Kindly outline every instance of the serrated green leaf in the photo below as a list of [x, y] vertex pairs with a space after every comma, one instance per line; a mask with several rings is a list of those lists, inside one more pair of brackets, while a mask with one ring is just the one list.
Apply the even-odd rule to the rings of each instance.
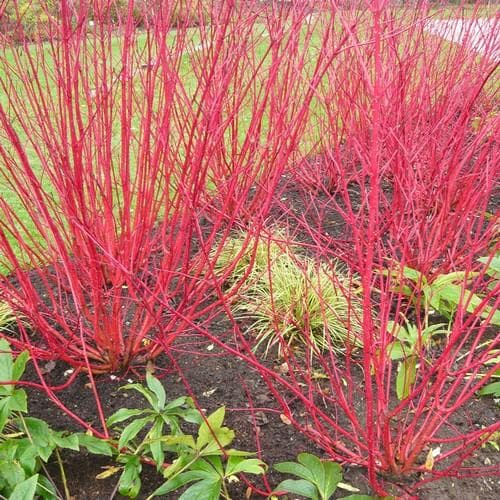
[[140, 384], [135, 383], [133, 384], [128, 384], [124, 386], [120, 387], [120, 390], [134, 390], [138, 392], [143, 395], [153, 409], [157, 402], [156, 397], [152, 391], [145, 387]]
[[488, 256], [486, 256], [478, 258], [479, 263], [480, 262], [485, 263], [489, 261], [489, 267], [496, 271], [500, 273], [500, 252], [498, 252], [491, 258]]
[[51, 438], [58, 448], [69, 449], [76, 451], [79, 451], [80, 447], [79, 446], [79, 440], [77, 435], [73, 434], [64, 436], [64, 433], [51, 431]]
[[285, 491], [286, 492], [295, 494], [300, 495], [312, 500], [318, 500], [318, 493], [315, 485], [310, 482], [306, 480], [292, 480], [288, 479], [283, 481], [276, 487], [275, 491], [276, 493]]
[[403, 347], [402, 343], [398, 341], [393, 342], [387, 346], [387, 352], [391, 360], [397, 360], [401, 359], [405, 357], [409, 354], [410, 350]]
[[139, 419], [135, 420], [126, 426], [123, 430], [121, 434], [119, 439], [118, 446], [119, 450], [120, 450], [128, 445], [146, 425], [150, 423], [153, 417], [146, 417]]
[[407, 340], [409, 336], [405, 326], [402, 325], [394, 322], [395, 321], [389, 321], [387, 327], [387, 331], [391, 334], [396, 338], [400, 340]]
[[29, 436], [32, 442], [37, 448], [40, 458], [45, 462], [49, 459], [56, 446], [52, 438], [52, 431], [46, 422], [40, 419], [31, 417], [25, 417], [24, 422]]
[[500, 397], [500, 381], [498, 381], [486, 385], [483, 387], [478, 391], [481, 396], [491, 395], [496, 398]]
[[9, 402], [9, 408], [11, 412], [14, 411], [25, 413], [28, 411], [27, 396], [26, 392], [22, 389], [15, 389], [11, 394]]
[[326, 460], [322, 460], [310, 453], [300, 453], [297, 458], [298, 462], [304, 466], [312, 474], [313, 478], [312, 482], [316, 485], [320, 498], [325, 499], [330, 498], [336, 489], [338, 483], [342, 479], [341, 468], [339, 464]]
[[325, 482], [325, 472], [322, 461], [316, 456], [312, 454], [306, 453], [300, 453], [297, 457], [298, 462], [309, 470], [313, 477], [313, 481], [317, 486], [321, 492], [321, 487]]
[[149, 388], [154, 394], [156, 398], [156, 402], [157, 404], [155, 409], [158, 411], [164, 410], [166, 399], [166, 394], [163, 386], [160, 381], [156, 378], [149, 372], [147, 372], [146, 377], [146, 383]]
[[222, 477], [224, 473], [221, 457], [219, 456], [208, 456], [206, 457], [200, 458], [193, 463], [190, 467], [191, 470], [196, 470], [201, 471], [205, 474], [204, 478], [207, 479], [215, 477]]
[[160, 472], [162, 468], [164, 460], [164, 454], [161, 440], [163, 427], [163, 422], [160, 420], [156, 420], [148, 434], [148, 439], [149, 445], [151, 452], [152, 457], [156, 464], [157, 471]]
[[323, 465], [325, 472], [325, 483], [324, 487], [320, 488], [323, 493], [324, 498], [330, 498], [337, 489], [338, 485], [343, 479], [342, 470], [341, 466], [338, 463], [327, 460], [323, 460]]
[[13, 489], [19, 483], [26, 479], [26, 471], [18, 464], [16, 460], [12, 459], [8, 460], [0, 460], [0, 477], [4, 479], [9, 487], [9, 490]]
[[191, 463], [194, 458], [192, 454], [185, 453], [187, 454], [182, 454], [172, 461], [172, 463], [162, 471], [162, 474], [165, 479], [175, 478], [181, 471], [186, 470], [186, 466]]
[[16, 456], [19, 462], [27, 474], [31, 475], [37, 472], [39, 464], [38, 465], [39, 450], [28, 438], [24, 438], [17, 441], [16, 445]]
[[221, 491], [221, 482], [219, 481], [210, 480], [206, 479], [196, 483], [188, 488], [179, 498], [179, 500], [219, 500]]
[[500, 279], [500, 253], [497, 253], [491, 260], [490, 257], [482, 257], [477, 260], [484, 264], [489, 263], [487, 268], [485, 272], [491, 277], [495, 279]]
[[476, 306], [472, 305], [475, 303], [477, 304], [477, 301], [481, 302], [481, 299], [473, 294], [467, 290], [464, 290], [463, 286], [452, 284], [448, 284], [440, 288], [437, 292], [441, 298], [449, 302], [457, 307], [461, 302], [465, 304], [470, 300], [467, 309], [468, 311], [470, 307], [473, 310]]
[[9, 497], [9, 500], [31, 500], [34, 498], [39, 476], [36, 474], [30, 478], [18, 484], [17, 485]]
[[294, 462], [283, 462], [276, 464], [272, 467], [279, 472], [287, 474], [291, 474], [311, 482], [314, 482], [314, 476], [310, 470], [301, 464]]
[[151, 496], [159, 496], [164, 495], [172, 491], [174, 491], [191, 482], [205, 479], [205, 475], [200, 471], [188, 471], [179, 474], [174, 477], [170, 479], [154, 491]]
[[7, 397], [1, 398], [0, 399], [0, 433], [2, 432], [11, 415], [11, 412], [9, 404], [10, 404], [10, 396]]
[[198, 438], [196, 442], [196, 448], [199, 450], [203, 450], [203, 455], [218, 454], [222, 454], [220, 447], [225, 447], [233, 441], [235, 434], [231, 429], [222, 426], [225, 415], [225, 408], [221, 407], [207, 417], [207, 421], [202, 423], [199, 428], [198, 434]]
[[29, 360], [29, 354], [27, 351], [23, 351], [18, 355], [13, 364], [12, 369], [12, 380], [16, 381], [20, 380], [21, 377], [24, 373], [27, 361]]
[[199, 450], [200, 455], [204, 456], [215, 455], [223, 455], [222, 448], [224, 448], [231, 443], [234, 439], [235, 435], [234, 431], [226, 427], [221, 427], [215, 431], [215, 436], [212, 441], [208, 443]]
[[203, 422], [203, 418], [198, 410], [189, 408], [183, 414], [183, 418], [186, 422], [199, 425]]
[[[500, 312], [499, 310], [495, 310], [491, 318], [490, 322], [491, 324], [496, 326], [500, 326]], [[482, 317], [484, 318], [488, 317], [490, 309], [488, 308], [483, 312]]]
[[[424, 284], [426, 280], [424, 276], [418, 271], [407, 266], [404, 266], [402, 270], [403, 276], [408, 279], [416, 283], [420, 283], [420, 282]], [[399, 273], [396, 275], [399, 276]]]
[[198, 433], [197, 446], [199, 450], [205, 445], [214, 439], [214, 434], [217, 429], [221, 428], [225, 415], [225, 407], [221, 407], [211, 414], [207, 418], [200, 426]]
[[36, 491], [36, 495], [45, 500], [58, 500], [57, 494], [54, 486], [44, 475], [40, 475], [38, 479], [38, 483]]
[[258, 475], [263, 474], [266, 470], [267, 467], [265, 463], [258, 459], [244, 459], [243, 457], [233, 456], [235, 455], [229, 457], [227, 463], [225, 472], [227, 476], [234, 475], [241, 473], [255, 474]]
[[141, 484], [140, 474], [142, 470], [142, 466], [139, 457], [135, 456], [128, 456], [125, 465], [124, 470], [119, 480], [119, 493], [130, 498], [136, 498], [140, 492]]
[[193, 436], [189, 435], [166, 435], [161, 438], [162, 442], [166, 444], [167, 446], [172, 447], [180, 446], [184, 447], [188, 447], [193, 450], [197, 449], [196, 448], [196, 444]]
[[[13, 359], [10, 345], [4, 338], [0, 338], [0, 381], [4, 382], [13, 380]], [[1, 387], [8, 392], [14, 387], [11, 385], [2, 385]]]
[[172, 410], [177, 408], [181, 408], [185, 405], [188, 405], [190, 400], [192, 399], [185, 396], [181, 396], [169, 402], [165, 405], [165, 410]]
[[49, 443], [51, 434], [51, 430], [48, 424], [44, 420], [33, 417], [25, 417], [24, 420], [27, 430], [33, 441], [39, 446]]
[[91, 435], [84, 433], [78, 433], [74, 435], [76, 435], [78, 439], [79, 444], [85, 448], [89, 453], [107, 456], [112, 456], [114, 449], [111, 444], [107, 441]]
[[136, 416], [141, 415], [146, 413], [146, 411], [141, 409], [133, 409], [121, 408], [107, 419], [107, 425], [110, 426], [116, 425], [115, 424]]

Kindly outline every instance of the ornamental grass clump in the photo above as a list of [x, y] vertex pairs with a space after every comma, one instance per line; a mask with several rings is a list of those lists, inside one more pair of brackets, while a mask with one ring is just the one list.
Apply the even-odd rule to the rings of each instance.
[[268, 268], [282, 256], [298, 248], [282, 228], [273, 228], [271, 229], [263, 229], [258, 237], [254, 236], [248, 231], [239, 231], [236, 235], [228, 237], [223, 244], [213, 250], [211, 256], [214, 263], [214, 272], [229, 284], [252, 283], [263, 278]]
[[304, 348], [312, 354], [331, 350], [338, 353], [344, 352], [347, 344], [351, 347], [361, 346], [361, 305], [359, 299], [359, 290], [355, 290], [351, 278], [342, 271], [338, 265], [328, 266], [311, 258], [283, 254], [270, 264], [268, 272], [247, 291], [244, 301], [238, 305], [238, 311], [245, 311], [242, 316], [253, 321], [247, 332], [256, 337], [255, 350], [264, 345], [265, 357], [273, 346], [277, 346], [278, 357], [282, 354], [282, 348], [299, 347]]
[[0, 302], [0, 331], [6, 330], [16, 323], [16, 318], [12, 311], [11, 307], [5, 302]]

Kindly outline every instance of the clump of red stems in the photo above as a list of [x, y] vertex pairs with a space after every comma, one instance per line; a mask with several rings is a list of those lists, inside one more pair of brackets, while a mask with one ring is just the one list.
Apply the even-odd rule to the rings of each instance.
[[[213, 2], [209, 22], [169, 31], [176, 2], [159, 2], [142, 32], [135, 28], [132, 2], [118, 26], [101, 2], [62, 3], [46, 41], [17, 43], [1, 37], [0, 80], [4, 97], [0, 102], [0, 150], [3, 191], [0, 200], [0, 247], [3, 264], [11, 273], [0, 281], [0, 295], [23, 320], [19, 336], [9, 339], [17, 349], [28, 348], [35, 360], [55, 357], [92, 372], [121, 370], [172, 349], [173, 340], [186, 331], [195, 332], [246, 361], [263, 376], [287, 419], [325, 450], [332, 459], [367, 467], [370, 483], [378, 495], [387, 493], [379, 475], [421, 474], [420, 483], [448, 476], [496, 473], [497, 467], [466, 467], [465, 462], [500, 426], [496, 421], [482, 429], [475, 429], [470, 405], [498, 368], [498, 338], [485, 311], [498, 308], [498, 284], [476, 259], [494, 254], [498, 219], [490, 202], [499, 158], [497, 144], [498, 117], [492, 77], [497, 67], [494, 50], [495, 18], [480, 51], [474, 44], [474, 26], [465, 22], [458, 43], [427, 29], [437, 13], [424, 2], [406, 9], [386, 1], [352, 3], [316, 2], [312, 13], [306, 2], [276, 2], [247, 9], [238, 2]], [[252, 351], [255, 338], [243, 333], [229, 306], [240, 285], [225, 288], [214, 265], [233, 229], [250, 229], [242, 254], [253, 248], [273, 202], [280, 222], [308, 241], [304, 251], [323, 261], [344, 260], [352, 272], [352, 288], [361, 289], [362, 312], [353, 307], [353, 321], [362, 321], [362, 350], [347, 342], [345, 356], [316, 350], [305, 334], [305, 353], [283, 346], [282, 371], [277, 373]], [[409, 300], [393, 277], [407, 267], [429, 277], [457, 270], [465, 271], [464, 286], [482, 299], [471, 314], [465, 291], [440, 347], [419, 349], [417, 374], [404, 400], [395, 399], [396, 366], [387, 349], [395, 341], [389, 322], [411, 317], [421, 335], [433, 317], [418, 297]], [[290, 177], [302, 197], [302, 207], [293, 211], [289, 200], [280, 201], [280, 191]], [[230, 337], [213, 334], [209, 324], [223, 312], [231, 321]], [[315, 154], [321, 169], [299, 169], [303, 157]], [[325, 231], [333, 219], [336, 231]]]
[[[16, 43], [6, 35], [1, 38], [1, 85], [4, 98], [0, 107], [2, 176], [1, 261], [10, 274], [1, 280], [1, 297], [32, 325], [30, 331], [20, 324], [20, 336], [10, 340], [17, 349], [28, 347], [36, 358], [56, 357], [93, 372], [126, 370], [131, 364], [144, 362], [160, 353], [158, 341], [169, 344], [193, 322], [208, 322], [220, 305], [216, 299], [209, 300], [218, 281], [210, 276], [210, 252], [216, 240], [221, 246], [231, 227], [242, 221], [262, 221], [281, 171], [294, 153], [305, 123], [313, 88], [303, 88], [306, 49], [299, 44], [299, 31], [289, 33], [276, 15], [267, 18], [229, 3], [202, 4], [216, 11], [218, 23], [170, 28], [177, 3], [169, 1], [155, 3], [156, 15], [139, 31], [134, 22], [134, 3], [129, 1], [129, 11], [119, 25], [102, 2], [63, 2], [51, 25], [51, 36], [36, 43]], [[320, 66], [307, 78], [317, 86]], [[201, 4], [192, 2], [190, 9], [202, 9]], [[205, 215], [211, 220], [202, 227]]]
[[[0, 37], [0, 84], [4, 98], [0, 103], [0, 147], [2, 190], [0, 201], [0, 252], [4, 275], [0, 281], [0, 299], [8, 303], [20, 319], [19, 334], [9, 336], [14, 349], [29, 349], [33, 360], [58, 359], [91, 373], [123, 372], [148, 363], [186, 331], [206, 329], [225, 307], [225, 298], [213, 266], [228, 234], [243, 223], [259, 233], [283, 169], [290, 163], [306, 125], [310, 103], [328, 60], [309, 67], [308, 44], [299, 36], [298, 14], [287, 15], [283, 9], [268, 11], [256, 6], [249, 10], [233, 2], [155, 2], [153, 17], [145, 12], [140, 30], [135, 21], [137, 5], [129, 1], [126, 15], [115, 17], [114, 2], [84, 1], [76, 3], [63, 0], [50, 22], [50, 33], [38, 39], [12, 39], [7, 32]], [[197, 26], [172, 21], [179, 6], [188, 3], [193, 12], [206, 13], [218, 22], [199, 22]], [[43, 381], [47, 394], [61, 405], [52, 389]], [[103, 427], [104, 419], [94, 384]]]
[[[448, 476], [473, 476], [498, 473], [497, 466], [467, 466], [467, 462], [500, 426], [495, 420], [479, 430], [474, 424], [474, 404], [480, 388], [492, 381], [498, 366], [499, 337], [491, 324], [493, 312], [498, 306], [498, 282], [478, 259], [486, 255], [490, 262], [497, 251], [498, 218], [493, 200], [499, 154], [498, 149], [498, 104], [493, 79], [498, 65], [494, 41], [498, 20], [492, 17], [481, 30], [482, 44], [476, 44], [480, 10], [469, 10], [470, 19], [461, 19], [461, 9], [451, 16], [459, 33], [456, 40], [429, 29], [429, 23], [441, 14], [425, 5], [397, 8], [389, 2], [361, 2], [350, 9], [335, 2], [323, 2], [323, 12], [312, 20], [318, 33], [332, 33], [321, 48], [323, 57], [335, 53], [312, 103], [304, 160], [293, 163], [290, 197], [279, 203], [280, 221], [307, 238], [309, 251], [313, 240], [319, 260], [345, 260], [363, 288], [363, 350], [348, 348], [345, 357], [317, 351], [312, 341], [303, 354], [287, 347], [285, 339], [278, 340], [283, 347], [282, 374], [267, 368], [258, 357], [250, 354], [255, 338], [238, 333], [241, 347], [232, 349], [262, 374], [287, 418], [326, 451], [332, 459], [367, 467], [372, 488], [379, 494], [388, 493], [380, 475], [400, 476], [420, 473], [419, 484]], [[420, 340], [427, 326], [444, 320], [449, 333], [427, 346], [417, 340], [416, 377], [407, 381], [409, 392], [399, 401], [396, 396], [397, 363], [390, 358], [390, 347], [396, 339], [391, 320], [405, 325], [405, 318], [415, 324]], [[456, 271], [465, 272], [460, 303], [451, 320], [440, 318], [423, 302], [421, 291], [411, 298], [406, 295], [404, 269], [414, 269], [431, 282], [436, 276]], [[472, 293], [481, 299], [471, 309]], [[300, 199], [298, 206], [293, 205], [298, 192]], [[346, 33], [347, 41], [338, 48]]]

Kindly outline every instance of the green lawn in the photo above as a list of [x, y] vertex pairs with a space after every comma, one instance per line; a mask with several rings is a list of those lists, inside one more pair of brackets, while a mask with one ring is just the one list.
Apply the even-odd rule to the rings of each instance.
[[[201, 98], [193, 66], [196, 61], [196, 56], [212, 49], [201, 44], [200, 32], [198, 28], [191, 28], [185, 32], [186, 47], [181, 58], [178, 72], [181, 86], [184, 90], [187, 97], [193, 99], [192, 108], [195, 112]], [[300, 153], [305, 155], [315, 150], [323, 132], [321, 124], [325, 118], [324, 106], [316, 99], [311, 104], [308, 128], [299, 147]], [[270, 38], [263, 24], [254, 24], [253, 29], [253, 54], [247, 54], [248, 61], [252, 55], [255, 61], [264, 61], [256, 78], [256, 89], [258, 90], [262, 80], [266, 75], [271, 60], [268, 51], [270, 42]], [[32, 54], [39, 50], [37, 61], [44, 62], [48, 77], [41, 79], [41, 84], [52, 98], [53, 102], [57, 102], [57, 90], [53, 76], [55, 69], [50, 44], [42, 46], [31, 45]], [[33, 221], [25, 215], [24, 202], [30, 200], [21, 200], [9, 187], [3, 175], [3, 169], [0, 164], [0, 188], [2, 197], [8, 205], [14, 206], [18, 216], [32, 236], [36, 236]], [[323, 28], [329, 25], [329, 17], [322, 14], [315, 28], [309, 43], [308, 60], [301, 71], [305, 81], [317, 60], [319, 47], [324, 33]], [[140, 68], [141, 64], [148, 65], [148, 56], [146, 55], [147, 37], [145, 33], [139, 33], [136, 39], [134, 50], [137, 72], [135, 79], [135, 93], [140, 96], [143, 88], [141, 78], [146, 70]], [[13, 49], [7, 48], [0, 52], [0, 81], [9, 81], [12, 86], [22, 88], [22, 79], [13, 72], [15, 68]], [[40, 157], [36, 154], [23, 129], [14, 123], [22, 143], [26, 145], [26, 150], [33, 168], [40, 174], [44, 188], [50, 193], [55, 193], [52, 185], [46, 176], [42, 176]], [[243, 102], [237, 114], [238, 143], [241, 145], [245, 138], [253, 113], [252, 102], [248, 99]], [[123, 37], [114, 36], [111, 40], [111, 57], [110, 65], [115, 75], [119, 75], [123, 42]], [[120, 123], [116, 113], [111, 138], [118, 155], [120, 151]], [[132, 122], [132, 128], [137, 132], [140, 128], [140, 102], [136, 107]], [[179, 32], [173, 30], [168, 34], [167, 45], [173, 48], [179, 41]], [[9, 114], [10, 108], [8, 94], [0, 91], [0, 103]], [[264, 141], [269, 128], [268, 116], [264, 115], [260, 141]], [[335, 34], [340, 37], [342, 33], [341, 23], [335, 18]], [[171, 132], [173, 140], [180, 139], [183, 132], [174, 128]], [[11, 146], [0, 133], [0, 142], [8, 151]], [[452, 11], [448, 9], [439, 9], [438, 16], [446, 16]], [[369, 15], [365, 13], [350, 13], [361, 20]], [[92, 68], [89, 64], [88, 80], [93, 81]], [[116, 103], [119, 103], [119, 86], [116, 84]], [[86, 109], [87, 103], [82, 94], [82, 110]], [[303, 45], [307, 27], [303, 26], [302, 43]], [[132, 156], [137, 153], [135, 142], [132, 146]], [[363, 38], [365, 32], [360, 28], [358, 37]], [[328, 80], [326, 76], [321, 85], [328, 86]], [[17, 54], [22, 54], [22, 48], [16, 48]], [[491, 13], [493, 8], [485, 8], [487, 13]], [[6, 267], [0, 267], [0, 271], [6, 272]], [[19, 68], [27, 67], [20, 63]], [[83, 113], [84, 119], [90, 118]], [[230, 139], [227, 134], [228, 148]], [[464, 12], [473, 12], [465, 8]], [[115, 77], [115, 85], [119, 77]]]

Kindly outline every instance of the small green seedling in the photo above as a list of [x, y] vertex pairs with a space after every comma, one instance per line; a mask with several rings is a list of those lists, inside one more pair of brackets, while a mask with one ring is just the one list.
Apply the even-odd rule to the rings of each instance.
[[247, 458], [252, 453], [231, 449], [226, 449], [234, 439], [234, 431], [224, 426], [225, 408], [221, 407], [213, 413], [200, 425], [196, 439], [190, 435], [168, 436], [164, 439], [169, 451], [176, 453], [178, 457], [172, 464], [164, 470], [164, 475], [168, 480], [154, 492], [149, 498], [166, 494], [193, 482], [182, 494], [178, 500], [197, 500], [201, 498], [207, 500], [230, 499], [228, 488], [228, 484], [238, 480], [237, 474], [263, 474], [267, 467], [261, 460], [254, 458]]
[[449, 329], [442, 323], [428, 326], [420, 330], [416, 325], [407, 322], [404, 326], [389, 320], [387, 327], [388, 332], [395, 336], [395, 340], [387, 346], [387, 350], [388, 354], [392, 360], [398, 360], [398, 368], [396, 382], [396, 391], [398, 399], [405, 399], [410, 394], [412, 386], [415, 382], [417, 373], [418, 363], [422, 350], [428, 348], [434, 335], [448, 335]]
[[[140, 475], [142, 470], [141, 458], [150, 454], [160, 472], [165, 459], [163, 442], [166, 427], [171, 435], [182, 435], [180, 420], [198, 425], [201, 421], [201, 416], [194, 406], [192, 399], [188, 397], [180, 397], [170, 402], [166, 402], [166, 393], [160, 381], [148, 372], [146, 378], [147, 388], [140, 384], [129, 384], [120, 388], [126, 390], [134, 390], [142, 394], [149, 404], [151, 408], [141, 409], [132, 409], [122, 408], [108, 418], [107, 424], [119, 432], [117, 446], [120, 452], [117, 461], [123, 464], [119, 485], [119, 494], [133, 498], [138, 495], [141, 487]], [[122, 429], [118, 429], [116, 425], [128, 420], [132, 420]], [[140, 432], [145, 436], [138, 439]]]
[[[312, 454], [306, 453], [300, 453], [297, 457], [297, 462], [283, 462], [275, 465], [274, 469], [281, 473], [290, 474], [300, 479], [287, 479], [281, 482], [275, 489], [273, 496], [288, 493], [299, 495], [312, 500], [329, 500], [337, 490], [339, 488], [349, 489], [353, 492], [353, 488], [341, 482], [343, 478], [341, 466], [337, 463], [327, 460], [323, 460]], [[375, 497], [364, 495], [353, 494], [343, 498], [342, 500], [373, 500]]]
[[[390, 275], [396, 284], [397, 290], [416, 301], [421, 300], [426, 311], [434, 310], [443, 316], [452, 319], [460, 306], [464, 306], [467, 312], [472, 314], [479, 309], [481, 318], [490, 318], [491, 325], [500, 326], [500, 311], [494, 310], [488, 305], [483, 305], [483, 298], [467, 289], [468, 285], [472, 279], [479, 276], [479, 272], [472, 272], [458, 271], [445, 274], [441, 274], [430, 280], [420, 272], [405, 265], [400, 272], [398, 269], [383, 273]], [[496, 272], [490, 263], [489, 269]], [[494, 266], [498, 265], [496, 260]]]

